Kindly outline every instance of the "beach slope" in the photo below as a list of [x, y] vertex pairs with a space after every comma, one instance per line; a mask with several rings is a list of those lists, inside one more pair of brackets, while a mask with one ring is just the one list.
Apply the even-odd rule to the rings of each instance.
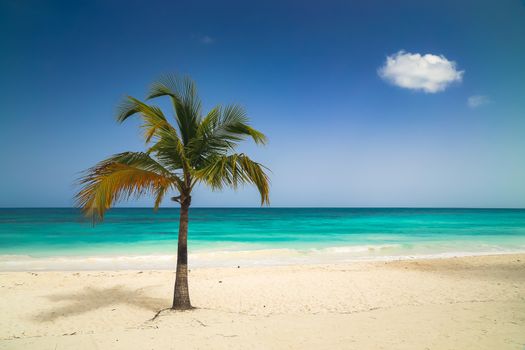
[[192, 269], [190, 273], [190, 287], [195, 310], [186, 312], [158, 311], [170, 306], [174, 275], [171, 271], [3, 272], [0, 276], [0, 349], [308, 349], [523, 349], [525, 345], [525, 255], [499, 255], [426, 260], [379, 262], [362, 262], [344, 265], [318, 265], [251, 268], [237, 267]]

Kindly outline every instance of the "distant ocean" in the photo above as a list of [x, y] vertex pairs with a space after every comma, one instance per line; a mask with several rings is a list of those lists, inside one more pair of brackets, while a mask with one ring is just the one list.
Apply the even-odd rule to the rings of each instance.
[[[189, 245], [191, 266], [219, 266], [333, 263], [366, 260], [437, 257], [525, 252], [525, 209], [421, 209], [399, 208], [192, 208], [190, 213]], [[176, 242], [178, 227], [178, 209], [161, 209], [157, 212], [144, 208], [118, 208], [109, 211], [104, 222], [94, 226], [75, 209], [0, 209], [0, 270], [34, 270], [145, 269], [150, 268], [173, 269], [175, 265]]]

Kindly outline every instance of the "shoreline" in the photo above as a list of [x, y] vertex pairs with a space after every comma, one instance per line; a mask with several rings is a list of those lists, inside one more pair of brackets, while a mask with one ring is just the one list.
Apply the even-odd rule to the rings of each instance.
[[[252, 267], [304, 266], [361, 263], [359, 262], [379, 262], [425, 260], [486, 256], [511, 255], [525, 254], [525, 250], [493, 251], [495, 250], [474, 252], [462, 251], [457, 251], [421, 254], [417, 253], [398, 255], [353, 255], [344, 248], [355, 248], [352, 246], [339, 247], [330, 247], [323, 249], [297, 250], [285, 248], [220, 251], [202, 251], [189, 254], [190, 268], [216, 268], [237, 266]], [[92, 255], [85, 256], [79, 255], [63, 255], [40, 257], [34, 257], [29, 255], [5, 254], [0, 256], [0, 272], [63, 271], [120, 271], [147, 270], [156, 271], [173, 270], [176, 263], [176, 255], [163, 254], [129, 255], [114, 254]], [[327, 253], [325, 251], [334, 249], [337, 253]]]
[[525, 344], [525, 254], [504, 254], [453, 258], [363, 262], [338, 264], [249, 267], [192, 268], [190, 272], [190, 291], [193, 304], [197, 309], [187, 312], [164, 311], [153, 321], [153, 316], [160, 310], [170, 306], [175, 272], [158, 270], [9, 272], [1, 272], [0, 305], [5, 315], [0, 320], [0, 349], [91, 349], [167, 348], [262, 349], [300, 348], [305, 349], [327, 348], [406, 349], [521, 349]]

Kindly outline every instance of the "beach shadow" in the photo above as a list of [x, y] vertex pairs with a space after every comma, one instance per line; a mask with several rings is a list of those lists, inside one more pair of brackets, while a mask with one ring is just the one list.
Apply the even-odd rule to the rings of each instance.
[[58, 302], [69, 301], [69, 304], [40, 313], [34, 316], [34, 320], [41, 322], [50, 322], [59, 318], [77, 315], [102, 308], [111, 306], [115, 307], [124, 304], [144, 309], [155, 312], [165, 307], [168, 303], [167, 299], [151, 297], [143, 294], [142, 289], [133, 290], [119, 285], [111, 288], [103, 288], [87, 287], [75, 293], [57, 294], [46, 296], [47, 299], [53, 302]]

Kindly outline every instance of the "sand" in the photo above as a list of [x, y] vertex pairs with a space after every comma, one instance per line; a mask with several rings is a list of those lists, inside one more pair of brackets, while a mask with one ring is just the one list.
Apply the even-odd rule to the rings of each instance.
[[251, 268], [208, 268], [192, 269], [190, 275], [190, 290], [195, 310], [184, 312], [163, 311], [152, 321], [157, 311], [170, 306], [174, 276], [170, 271], [5, 272], [0, 274], [0, 349], [339, 349], [525, 349], [525, 259], [525, 255], [484, 256], [413, 261], [363, 262], [344, 265], [315, 265]]

